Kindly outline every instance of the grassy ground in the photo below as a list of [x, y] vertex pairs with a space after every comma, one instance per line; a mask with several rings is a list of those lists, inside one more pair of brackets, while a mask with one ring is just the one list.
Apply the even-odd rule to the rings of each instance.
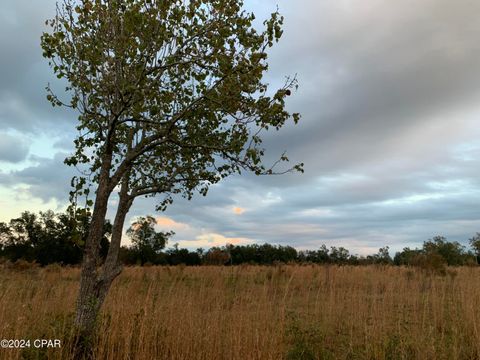
[[[393, 267], [278, 266], [274, 267], [241, 266], [237, 267], [167, 267], [127, 268], [115, 282], [108, 297], [99, 324], [99, 335], [94, 348], [95, 359], [342, 359], [480, 359], [480, 268], [449, 269], [446, 276], [431, 275], [412, 269]], [[62, 339], [62, 349], [37, 349], [33, 347], [22, 349], [0, 349], [0, 359], [69, 359], [69, 339], [79, 276], [79, 269], [51, 267], [43, 269], [14, 270], [5, 268], [0, 269], [0, 339]]]

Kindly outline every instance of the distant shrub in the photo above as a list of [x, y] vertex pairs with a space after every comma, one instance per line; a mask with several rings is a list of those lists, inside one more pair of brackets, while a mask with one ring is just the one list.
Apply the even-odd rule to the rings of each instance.
[[440, 275], [445, 276], [447, 272], [447, 263], [445, 259], [441, 255], [437, 253], [431, 253], [429, 254], [418, 254], [412, 261], [412, 265], [417, 266], [421, 269], [431, 274], [436, 274]]

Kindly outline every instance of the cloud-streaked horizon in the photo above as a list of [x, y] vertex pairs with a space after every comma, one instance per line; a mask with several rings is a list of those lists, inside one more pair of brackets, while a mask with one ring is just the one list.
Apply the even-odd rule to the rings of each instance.
[[[230, 241], [286, 244], [302, 248], [316, 248], [324, 243], [330, 246], [343, 246], [362, 254], [374, 252], [381, 246], [388, 245], [395, 251], [407, 246], [420, 246], [422, 242], [438, 234], [464, 243], [480, 229], [480, 178], [477, 173], [480, 166], [480, 26], [476, 17], [480, 10], [480, 4], [469, 1], [425, 0], [394, 2], [383, 0], [337, 0], [292, 2], [284, 0], [247, 0], [246, 7], [263, 19], [278, 6], [285, 17], [284, 36], [271, 52], [267, 80], [273, 85], [281, 83], [286, 75], [297, 74], [301, 87], [289, 100], [288, 109], [302, 113], [300, 124], [267, 134], [265, 145], [271, 160], [286, 150], [292, 163], [305, 162], [305, 173], [271, 177], [234, 176], [212, 187], [207, 197], [196, 196], [189, 202], [179, 197], [164, 214], [156, 214], [162, 229], [177, 232], [172, 241], [193, 248]], [[54, 0], [34, 3], [23, 0], [5, 0], [0, 7], [1, 82], [0, 87], [0, 221], [9, 220], [23, 210], [38, 210], [53, 206], [61, 209], [68, 197], [69, 179], [75, 172], [63, 165], [63, 158], [71, 149], [74, 136], [75, 113], [51, 107], [46, 101], [44, 88], [49, 81], [59, 90], [65, 85], [55, 80], [41, 55], [39, 40], [44, 20], [54, 14]], [[130, 217], [154, 214], [154, 201], [140, 198], [131, 211]]]

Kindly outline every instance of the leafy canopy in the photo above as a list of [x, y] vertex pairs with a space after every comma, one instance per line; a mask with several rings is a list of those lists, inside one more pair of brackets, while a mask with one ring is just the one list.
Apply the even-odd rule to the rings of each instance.
[[[121, 182], [130, 196], [180, 193], [189, 197], [196, 188], [205, 194], [209, 185], [233, 173], [246, 169], [258, 175], [275, 173], [274, 166], [279, 162], [288, 160], [284, 154], [271, 167], [263, 164], [262, 132], [271, 128], [278, 130], [290, 119], [297, 123], [300, 114], [291, 114], [285, 110], [285, 99], [296, 86], [296, 78], [287, 78], [283, 87], [271, 93], [262, 78], [268, 68], [266, 51], [280, 38], [283, 19], [276, 11], [265, 23], [262, 33], [253, 27], [254, 15], [242, 10], [243, 2], [239, 0], [64, 0], [57, 8], [57, 15], [46, 23], [52, 30], [42, 36], [43, 55], [48, 59], [57, 77], [67, 79], [69, 101], [63, 101], [47, 87], [49, 100], [53, 106], [69, 106], [79, 111], [78, 137], [75, 141], [76, 152], [66, 160], [67, 164], [86, 168], [86, 179], [103, 185], [109, 194]], [[287, 170], [303, 170], [301, 163]], [[168, 195], [160, 207], [172, 201]]]

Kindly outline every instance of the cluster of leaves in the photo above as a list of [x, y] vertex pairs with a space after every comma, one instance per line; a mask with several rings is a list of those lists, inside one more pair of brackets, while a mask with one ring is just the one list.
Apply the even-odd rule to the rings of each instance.
[[[254, 15], [242, 10], [243, 1], [215, 0], [167, 1], [107, 0], [64, 0], [54, 19], [47, 21], [52, 31], [42, 35], [43, 56], [47, 58], [57, 77], [66, 79], [70, 85], [65, 89], [72, 97], [64, 103], [48, 88], [48, 100], [55, 106], [68, 106], [79, 111], [79, 135], [75, 141], [76, 152], [65, 161], [69, 165], [86, 167], [91, 181], [100, 182], [101, 169], [108, 180], [105, 188], [110, 192], [122, 181], [129, 190], [129, 197], [165, 195], [158, 208], [162, 208], [172, 201], [171, 195], [178, 193], [190, 198], [195, 189], [205, 194], [209, 185], [233, 173], [246, 169], [258, 174], [273, 173], [273, 169], [262, 165], [261, 131], [271, 128], [279, 130], [290, 118], [296, 123], [300, 115], [287, 113], [284, 100], [296, 86], [296, 79], [287, 79], [284, 86], [272, 94], [267, 94], [268, 86], [260, 80], [268, 68], [266, 51], [280, 38], [283, 19], [276, 11], [264, 24], [265, 32], [257, 32], [253, 26]], [[300, 163], [290, 170], [303, 170]], [[278, 161], [288, 161], [283, 154]]]
[[[89, 213], [85, 211], [76, 211], [76, 216], [72, 217], [70, 210], [65, 213], [55, 213], [51, 211], [41, 212], [37, 214], [26, 211], [18, 218], [13, 219], [8, 223], [0, 222], [0, 256], [12, 261], [24, 260], [45, 265], [53, 263], [68, 264], [79, 264], [82, 259], [83, 250], [91, 218]], [[111, 230], [111, 224], [107, 222], [104, 228], [104, 235], [101, 245], [101, 254], [104, 258], [108, 250], [108, 236]]]

